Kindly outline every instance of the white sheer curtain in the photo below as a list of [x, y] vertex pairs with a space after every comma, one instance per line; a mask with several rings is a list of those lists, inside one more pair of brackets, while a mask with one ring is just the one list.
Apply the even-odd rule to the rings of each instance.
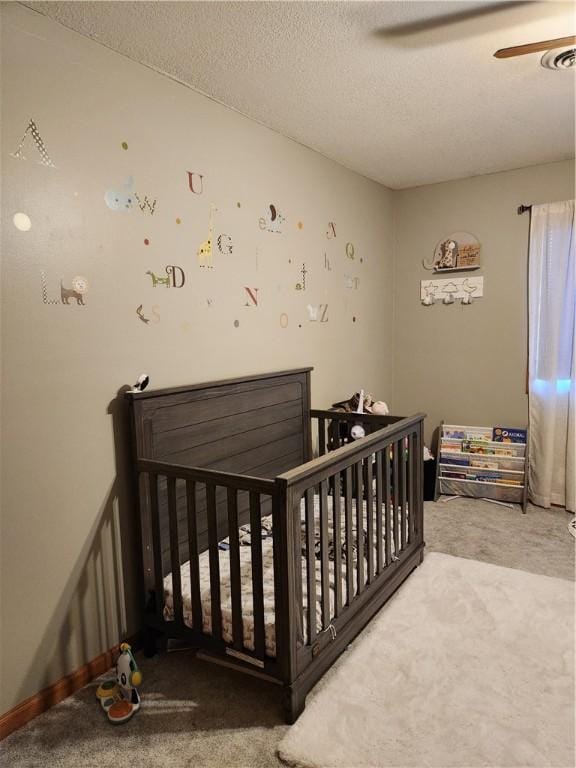
[[576, 511], [576, 247], [574, 215], [575, 211], [574, 200], [533, 206], [531, 216], [529, 260], [529, 393], [530, 459], [529, 478], [530, 496], [536, 504], [546, 507], [556, 504], [564, 506], [572, 512]]

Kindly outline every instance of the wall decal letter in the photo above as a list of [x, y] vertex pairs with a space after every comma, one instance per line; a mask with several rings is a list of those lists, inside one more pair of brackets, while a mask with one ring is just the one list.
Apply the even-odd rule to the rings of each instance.
[[332, 239], [336, 237], [335, 227], [335, 223], [333, 222], [329, 222], [328, 227], [326, 234], [326, 235], [328, 239]]
[[146, 324], [147, 324], [151, 321], [145, 317], [143, 313], [143, 308], [142, 304], [136, 309], [136, 313], [140, 320]]
[[320, 312], [320, 322], [328, 322], [328, 316], [327, 314], [328, 310], [328, 304], [312, 305], [307, 305], [307, 309], [309, 316], [309, 320], [313, 322], [317, 321]]
[[359, 278], [357, 277], [346, 276], [346, 282], [347, 288], [352, 289], [358, 289], [359, 285]]
[[[258, 288], [250, 288], [245, 286], [244, 288], [251, 300], [254, 306], [258, 306]], [[248, 302], [246, 302], [245, 306], [253, 306]]]
[[[195, 194], [202, 194], [203, 190], [203, 175], [193, 172], [188, 171], [189, 183], [189, 187], [191, 192]], [[199, 178], [199, 184], [197, 181], [197, 186], [199, 186], [199, 189], [195, 188], [194, 177]]]
[[12, 157], [25, 160], [26, 159], [23, 153], [23, 146], [28, 134], [31, 133], [36, 147], [41, 157], [39, 163], [48, 167], [56, 168], [56, 167], [49, 156], [34, 120], [30, 118], [28, 125], [15, 152], [10, 153]]
[[301, 272], [302, 276], [302, 281], [296, 284], [296, 290], [306, 290], [306, 276], [307, 272], [306, 268], [305, 263], [303, 263]]
[[[166, 270], [167, 274], [172, 277], [172, 287], [176, 288], [180, 288], [184, 286], [185, 280], [185, 274], [182, 268], [178, 266], [174, 265], [167, 265]], [[180, 274], [180, 282], [181, 283], [177, 284], [177, 279], [176, 270], [178, 270]]]
[[330, 261], [327, 257], [326, 253], [324, 253], [325, 261], [324, 266], [327, 270], [331, 271], [331, 265]]
[[148, 208], [151, 216], [153, 215], [155, 208], [157, 200], [155, 198], [152, 203], [152, 205], [149, 201], [148, 197], [144, 196], [143, 200], [141, 200], [137, 193], [134, 196], [138, 203], [139, 207], [142, 212], [145, 212], [146, 208]]
[[355, 253], [355, 249], [353, 244], [349, 242], [346, 245], [346, 253], [349, 259], [354, 259]]
[[217, 239], [217, 243], [220, 253], [224, 255], [228, 255], [232, 254], [233, 249], [233, 245], [232, 240], [228, 235], [224, 234], [220, 234]]
[[280, 315], [280, 325], [283, 329], [288, 327], [288, 323], [289, 321], [288, 316], [285, 312]]
[[40, 272], [41, 280], [41, 285], [42, 299], [44, 304], [54, 305], [61, 304], [59, 299], [48, 299], [47, 282], [46, 274], [45, 270]]
[[281, 227], [285, 219], [278, 209], [274, 204], [270, 204], [266, 213], [265, 216], [259, 219], [259, 223], [260, 229], [275, 233], [281, 233], [282, 231]]

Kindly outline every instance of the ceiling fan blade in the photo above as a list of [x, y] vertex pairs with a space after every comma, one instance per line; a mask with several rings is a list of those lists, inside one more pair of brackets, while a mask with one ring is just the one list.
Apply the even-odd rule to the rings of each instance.
[[451, 25], [458, 25], [463, 23], [477, 20], [483, 17], [496, 14], [530, 4], [530, 0], [506, 0], [498, 2], [486, 3], [483, 7], [480, 3], [470, 4], [471, 7], [412, 21], [386, 26], [377, 31], [379, 36], [392, 38], [405, 37], [428, 32]]
[[497, 58], [506, 58], [524, 55], [536, 52], [565, 47], [572, 45], [576, 45], [576, 36], [568, 36], [545, 41], [500, 49], [493, 54]]

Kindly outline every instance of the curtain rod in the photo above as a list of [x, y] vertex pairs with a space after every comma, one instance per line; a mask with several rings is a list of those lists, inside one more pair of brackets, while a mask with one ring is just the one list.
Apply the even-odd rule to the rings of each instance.
[[531, 211], [532, 207], [532, 205], [520, 205], [517, 209], [517, 215], [521, 215], [528, 211]]

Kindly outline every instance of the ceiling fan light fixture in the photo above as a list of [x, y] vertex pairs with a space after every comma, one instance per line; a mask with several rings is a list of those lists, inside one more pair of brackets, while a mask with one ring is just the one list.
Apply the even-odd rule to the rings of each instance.
[[558, 49], [548, 51], [541, 57], [541, 66], [548, 69], [557, 70], [564, 70], [572, 68], [576, 65], [576, 48], [569, 48], [559, 51]]

